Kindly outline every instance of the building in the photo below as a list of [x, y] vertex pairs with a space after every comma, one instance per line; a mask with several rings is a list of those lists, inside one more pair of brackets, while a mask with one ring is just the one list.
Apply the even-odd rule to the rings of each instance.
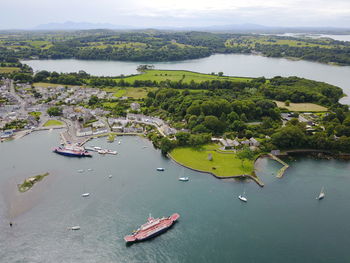
[[141, 108], [139, 103], [134, 102], [130, 104], [131, 109], [134, 111], [140, 110], [140, 108]]
[[76, 135], [79, 137], [85, 136], [89, 136], [93, 134], [92, 132], [92, 128], [90, 127], [86, 128], [84, 128], [77, 130]]

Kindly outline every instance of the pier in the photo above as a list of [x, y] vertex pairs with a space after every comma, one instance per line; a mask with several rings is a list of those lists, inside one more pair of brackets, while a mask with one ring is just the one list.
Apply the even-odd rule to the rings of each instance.
[[277, 176], [275, 177], [279, 178], [282, 178], [285, 172], [289, 167], [289, 165], [276, 156], [272, 154], [268, 154], [269, 157], [274, 160], [278, 162], [284, 166], [279, 170]]

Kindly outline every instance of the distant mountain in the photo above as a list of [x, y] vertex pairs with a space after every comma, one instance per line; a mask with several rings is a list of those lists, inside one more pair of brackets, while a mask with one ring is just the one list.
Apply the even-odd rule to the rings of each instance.
[[34, 28], [36, 30], [81, 30], [100, 29], [134, 29], [134, 27], [130, 26], [119, 26], [107, 23], [94, 23], [82, 22], [78, 22], [66, 21], [68, 22], [60, 23], [51, 23], [43, 24], [39, 25]]
[[350, 32], [350, 29], [343, 28], [327, 27], [285, 27], [267, 26], [256, 24], [252, 24], [248, 23], [244, 24], [219, 25], [201, 26], [174, 27], [172, 26], [152, 26], [154, 27], [139, 26], [117, 25], [106, 23], [100, 23], [78, 22], [69, 21], [62, 23], [51, 23], [39, 25], [33, 29], [36, 30], [84, 30], [99, 29], [122, 30], [143, 30], [148, 29], [163, 30], [186, 31], [198, 31], [243, 33], [268, 33], [272, 34], [289, 33], [335, 33], [342, 34]]

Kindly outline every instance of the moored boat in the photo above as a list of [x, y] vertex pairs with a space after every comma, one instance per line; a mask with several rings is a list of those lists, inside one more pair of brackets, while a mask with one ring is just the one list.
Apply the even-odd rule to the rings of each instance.
[[84, 193], [83, 192], [82, 197], [87, 197], [91, 194], [89, 193]]
[[189, 177], [179, 177], [179, 181], [189, 181]]
[[318, 197], [315, 199], [321, 200], [325, 197], [324, 188], [325, 187], [322, 187], [321, 192], [320, 192]]
[[80, 230], [80, 226], [73, 226], [68, 229], [72, 230]]
[[91, 153], [87, 152], [83, 147], [73, 146], [65, 146], [61, 147], [56, 147], [53, 151], [58, 154], [71, 157], [92, 157]]
[[146, 240], [156, 236], [166, 231], [177, 221], [180, 216], [178, 213], [174, 213], [174, 214], [168, 217], [156, 218], [156, 219], [150, 216], [148, 219], [148, 221], [135, 231], [134, 231], [132, 235], [125, 236], [124, 239], [127, 242], [134, 242]]
[[239, 199], [244, 202], [247, 202], [247, 198], [245, 196], [245, 190], [243, 194], [238, 196]]
[[164, 171], [165, 169], [160, 167], [155, 170], [159, 171]]

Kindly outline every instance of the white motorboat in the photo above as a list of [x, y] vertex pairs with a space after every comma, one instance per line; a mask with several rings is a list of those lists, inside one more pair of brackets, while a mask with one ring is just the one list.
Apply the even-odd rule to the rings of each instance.
[[179, 181], [189, 181], [189, 177], [181, 177], [180, 176]]
[[80, 173], [85, 172], [83, 171], [85, 170], [81, 169], [77, 171]]
[[116, 155], [117, 153], [117, 151], [109, 150], [107, 150], [107, 154], [109, 154]]
[[108, 178], [112, 178], [112, 177], [111, 173], [108, 177]]
[[84, 193], [83, 192], [82, 197], [87, 197], [91, 194], [89, 193]]
[[80, 226], [73, 226], [69, 228], [71, 229], [69, 230], [80, 230]]
[[159, 171], [164, 171], [165, 169], [160, 167], [155, 170]]
[[94, 170], [90, 168], [88, 169], [87, 170], [87, 171], [91, 171]]

